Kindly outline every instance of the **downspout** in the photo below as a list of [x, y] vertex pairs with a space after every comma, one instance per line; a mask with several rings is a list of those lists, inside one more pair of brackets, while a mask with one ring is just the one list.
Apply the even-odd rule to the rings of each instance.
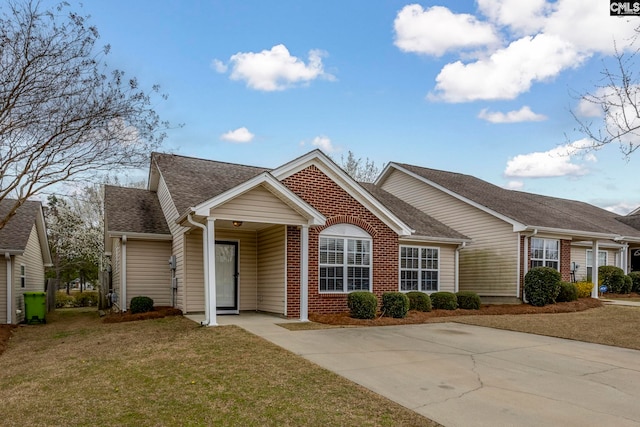
[[[538, 233], [538, 229], [536, 227], [531, 234], [525, 235], [524, 246], [524, 261], [523, 278], [528, 273], [529, 269], [530, 262], [529, 246], [529, 242], [530, 238], [534, 237]], [[526, 295], [523, 287], [522, 296], [523, 294], [523, 302], [527, 303]]]
[[466, 242], [462, 242], [461, 244], [457, 246], [455, 250], [454, 263], [454, 292], [458, 292], [459, 290], [459, 252], [466, 247]]
[[12, 323], [12, 302], [13, 296], [12, 289], [13, 291], [12, 280], [12, 268], [11, 255], [7, 252], [5, 253], [6, 265], [7, 297], [7, 305], [6, 303], [7, 311], [7, 323], [10, 324]]
[[190, 224], [199, 228], [202, 230], [203, 238], [203, 259], [204, 279], [205, 301], [205, 319], [199, 323], [203, 326], [208, 326], [210, 322], [210, 312], [211, 308], [208, 307], [209, 295], [208, 279], [209, 275], [209, 270], [207, 261], [208, 257], [208, 250], [207, 233], [206, 226], [197, 222], [192, 219], [191, 214], [188, 214], [186, 218]]
[[122, 239], [122, 250], [121, 257], [122, 255], [121, 268], [121, 308], [123, 312], [127, 312], [127, 294], [126, 290], [127, 280], [126, 282], [127, 276], [127, 250], [126, 246], [127, 240], [127, 236], [123, 234]]

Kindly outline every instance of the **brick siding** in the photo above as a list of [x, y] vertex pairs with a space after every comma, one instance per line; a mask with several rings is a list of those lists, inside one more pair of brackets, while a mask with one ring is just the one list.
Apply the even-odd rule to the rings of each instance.
[[[322, 230], [333, 225], [343, 223], [355, 225], [361, 228], [372, 236], [372, 273], [373, 291], [380, 300], [383, 292], [398, 291], [398, 252], [398, 235], [373, 214], [315, 166], [310, 166], [282, 180], [283, 184], [324, 215], [328, 219], [323, 227], [310, 227], [309, 232], [309, 312], [322, 314], [348, 311], [346, 293], [330, 294], [319, 292], [319, 268], [318, 264], [319, 234]], [[300, 238], [301, 230], [295, 227], [287, 227], [287, 315], [293, 318], [300, 316]]]

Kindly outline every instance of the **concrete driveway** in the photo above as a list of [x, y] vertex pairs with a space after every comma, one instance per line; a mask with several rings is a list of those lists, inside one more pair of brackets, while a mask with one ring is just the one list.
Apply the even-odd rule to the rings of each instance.
[[281, 346], [446, 426], [640, 426], [640, 351], [619, 348], [453, 323], [360, 328], [331, 329], [292, 332], [257, 317], [238, 323], [239, 317], [233, 322]]

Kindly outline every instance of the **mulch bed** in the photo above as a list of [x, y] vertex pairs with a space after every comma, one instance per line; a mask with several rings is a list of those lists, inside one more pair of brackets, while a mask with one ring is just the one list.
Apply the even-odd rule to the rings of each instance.
[[378, 317], [374, 319], [359, 319], [351, 318], [348, 312], [333, 314], [320, 314], [310, 313], [309, 319], [314, 322], [333, 325], [376, 326], [411, 324], [416, 324], [432, 322], [441, 322], [445, 318], [461, 316], [527, 314], [558, 313], [565, 313], [582, 311], [603, 306], [602, 302], [596, 299], [588, 298], [582, 298], [577, 301], [552, 304], [541, 307], [537, 307], [527, 304], [498, 304], [484, 305], [478, 310], [433, 310], [429, 312], [410, 311], [405, 318]]
[[150, 312], [133, 314], [129, 312], [121, 313], [108, 313], [103, 319], [103, 323], [116, 323], [163, 318], [169, 316], [178, 316], [182, 315], [182, 311], [176, 308], [170, 307], [154, 307], [154, 310]]

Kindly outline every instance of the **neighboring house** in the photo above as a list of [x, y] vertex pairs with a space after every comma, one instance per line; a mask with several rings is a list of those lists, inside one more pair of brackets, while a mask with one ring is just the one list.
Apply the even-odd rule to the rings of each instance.
[[[523, 279], [529, 268], [537, 266], [548, 266], [557, 269], [565, 281], [590, 279], [597, 284], [597, 268], [593, 269], [593, 253], [597, 253], [598, 265], [617, 265], [627, 272], [640, 254], [640, 221], [637, 216], [623, 217], [583, 202], [544, 196], [501, 188], [472, 176], [397, 163], [389, 163], [376, 181], [376, 186], [396, 196], [439, 221], [469, 236], [472, 240], [460, 253], [460, 269], [459, 286], [461, 290], [472, 290], [484, 297], [485, 301], [517, 299], [523, 298]], [[598, 290], [594, 286], [594, 297]], [[634, 269], [640, 268], [636, 263]]]
[[428, 292], [440, 290], [457, 291], [457, 254], [470, 239], [379, 188], [357, 183], [322, 152], [314, 150], [274, 170], [160, 153], [152, 153], [148, 190], [105, 187], [105, 248], [111, 259], [112, 285], [120, 309], [127, 310], [133, 296], [142, 295], [152, 297], [157, 305], [172, 305], [187, 313], [205, 313], [205, 324], [216, 325], [216, 314], [258, 310], [306, 320], [309, 312], [326, 313], [347, 311], [347, 293], [358, 290], [373, 291], [379, 298], [383, 292], [417, 290]]
[[[0, 261], [0, 323], [16, 324], [24, 321], [24, 291], [45, 291], [45, 268], [52, 265], [51, 255], [49, 249], [43, 210], [40, 202], [26, 201], [4, 227], [0, 231], [0, 254], [4, 259]], [[13, 205], [15, 200], [0, 200], [0, 216], [5, 215]]]
[[[630, 271], [640, 271], [640, 244], [636, 244], [634, 245], [630, 245], [630, 249], [629, 254], [630, 255], [629, 268]], [[640, 207], [625, 216], [619, 217], [618, 220], [636, 229], [640, 230]]]

